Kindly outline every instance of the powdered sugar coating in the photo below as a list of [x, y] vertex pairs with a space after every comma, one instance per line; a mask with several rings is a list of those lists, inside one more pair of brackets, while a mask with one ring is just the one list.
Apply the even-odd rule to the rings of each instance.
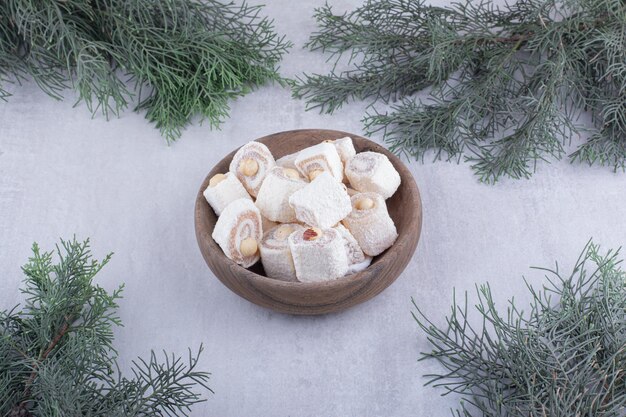
[[331, 143], [321, 143], [304, 149], [299, 152], [295, 160], [295, 166], [307, 179], [312, 172], [318, 170], [328, 172], [340, 182], [343, 178], [343, 164], [335, 146]]
[[242, 198], [251, 200], [251, 197], [236, 176], [229, 172], [227, 172], [223, 180], [213, 186], [208, 186], [203, 193], [204, 197], [213, 209], [217, 216], [219, 216], [228, 204], [235, 200]]
[[289, 154], [282, 157], [276, 160], [276, 165], [285, 168], [295, 169], [297, 170], [295, 163], [295, 161], [299, 153], [300, 152], [294, 152], [296, 153]]
[[[351, 197], [352, 209], [351, 213], [343, 220], [343, 224], [352, 234], [365, 254], [372, 256], [378, 255], [388, 248], [393, 245], [398, 236], [395, 225], [388, 213], [385, 201], [379, 194], [371, 192], [357, 194]], [[370, 199], [375, 203], [372, 208], [364, 210], [360, 210], [355, 207], [355, 203], [360, 200], [365, 198]]]
[[[250, 195], [256, 197], [266, 175], [271, 168], [275, 166], [275, 161], [273, 156], [267, 146], [259, 142], [252, 141], [244, 145], [237, 151], [232, 160], [229, 167], [230, 172], [236, 175]], [[248, 159], [253, 159], [258, 165], [258, 171], [253, 175], [247, 176], [240, 172], [239, 168], [242, 161]]]
[[363, 261], [362, 262], [350, 265], [347, 274], [351, 274], [363, 271], [364, 270], [368, 267], [369, 267], [373, 259], [371, 256], [365, 256]]
[[339, 224], [333, 228], [338, 231], [344, 240], [344, 244], [348, 261], [349, 266], [354, 264], [358, 264], [365, 261], [365, 255], [354, 237], [349, 230], [345, 228], [342, 224]]
[[344, 185], [339, 182], [326, 171], [317, 177], [310, 183], [290, 196], [289, 203], [294, 210], [298, 220], [308, 225], [324, 229], [329, 228], [335, 225], [350, 213], [352, 209], [349, 196]]
[[251, 256], [243, 256], [240, 250], [241, 242], [247, 238], [252, 238], [259, 242], [262, 238], [262, 221], [260, 213], [258, 209], [250, 199], [239, 199], [232, 202], [223, 210], [221, 215], [216, 222], [212, 237], [221, 248], [226, 256], [246, 268], [251, 266], [259, 260], [260, 256], [258, 252]]
[[295, 192], [305, 187], [308, 183], [301, 178], [291, 178], [285, 174], [283, 167], [273, 167], [268, 173], [259, 190], [255, 204], [266, 218], [272, 221], [284, 223], [291, 223], [297, 220], [295, 211], [289, 204], [289, 197]]
[[353, 144], [351, 137], [345, 137], [338, 139], [334, 140], [333, 143], [336, 148], [342, 162], [346, 166], [351, 159], [356, 155], [356, 151]]
[[386, 199], [392, 196], [398, 188], [401, 182], [400, 175], [386, 156], [380, 153], [372, 152], [362, 152], [353, 157], [346, 166], [345, 173], [352, 187], [358, 191], [363, 192], [376, 192]]
[[265, 233], [260, 245], [261, 262], [268, 277], [288, 281], [296, 281], [296, 272], [288, 240], [290, 234], [296, 232], [301, 232], [305, 229], [299, 224], [283, 224], [275, 227]]
[[305, 240], [303, 236], [305, 231], [297, 231], [291, 234], [288, 239], [296, 272], [297, 279], [302, 282], [317, 282], [333, 280], [344, 276], [348, 270], [348, 261], [344, 245], [344, 241], [339, 232], [333, 229], [321, 229], [322, 235], [313, 240]]

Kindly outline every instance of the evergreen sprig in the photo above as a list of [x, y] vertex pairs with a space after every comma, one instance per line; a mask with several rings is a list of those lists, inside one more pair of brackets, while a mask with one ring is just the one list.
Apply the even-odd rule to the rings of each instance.
[[203, 400], [197, 390], [200, 386], [210, 391], [207, 384], [210, 374], [196, 369], [202, 346], [195, 354], [190, 351], [187, 359], [164, 353], [162, 362], [153, 351], [148, 360], [140, 359], [133, 362], [132, 377], [121, 376], [118, 366], [118, 357], [113, 345], [113, 327], [122, 325], [117, 313], [117, 301], [121, 296], [122, 286], [110, 294], [93, 282], [94, 277], [110, 259], [110, 254], [101, 262], [92, 259], [88, 241], [79, 242], [74, 239], [57, 246], [58, 263], [53, 263], [53, 252], [41, 252], [37, 244], [33, 244], [33, 255], [22, 269], [26, 277], [23, 291], [26, 301], [23, 308], [0, 312], [0, 416], [21, 417], [33, 416], [58, 417], [81, 416], [170, 416], [187, 415], [192, 405]]
[[260, 15], [261, 7], [210, 0], [65, 0], [61, 1], [19, 0], [5, 0], [0, 3], [0, 98], [7, 98], [8, 92], [2, 87], [5, 83], [30, 77], [50, 96], [61, 99], [65, 89], [70, 86], [76, 90], [79, 98], [93, 112], [101, 111], [107, 116], [118, 113], [132, 103], [136, 110], [145, 110], [147, 119], [155, 124], [169, 142], [179, 138], [182, 130], [196, 114], [208, 121], [211, 127], [216, 127], [228, 116], [230, 100], [247, 93], [254, 87], [270, 81], [282, 82], [276, 67], [290, 44], [275, 32], [270, 20]]
[[[526, 178], [533, 174], [537, 161], [562, 158], [573, 134], [583, 133], [587, 127], [576, 124], [580, 112], [589, 112], [593, 121], [592, 135], [569, 157], [573, 161], [596, 163], [624, 169], [626, 162], [626, 3], [622, 0], [520, 0], [499, 6], [488, 0], [465, 0], [447, 7], [430, 6], [423, 0], [367, 0], [364, 6], [338, 16], [328, 4], [316, 10], [315, 16], [319, 26], [307, 45], [310, 49], [329, 52], [337, 64], [349, 58], [349, 69], [339, 71], [337, 66], [328, 74], [305, 74], [293, 86], [294, 97], [306, 98], [308, 107], [331, 113], [351, 99], [388, 102], [397, 101], [388, 112], [370, 111], [363, 120], [368, 134], [380, 132], [393, 151], [421, 159], [427, 151], [434, 151], [436, 159], [459, 159], [464, 155], [482, 181], [492, 183], [503, 176]], [[409, 96], [430, 87], [428, 99], [418, 101]]]
[[571, 274], [562, 274], [557, 264], [554, 269], [544, 269], [548, 284], [541, 290], [527, 284], [531, 298], [530, 308], [526, 312], [511, 298], [505, 311], [498, 309], [488, 284], [477, 287], [478, 302], [475, 307], [475, 316], [468, 311], [467, 293], [464, 304], [454, 304], [444, 326], [438, 327], [416, 306], [415, 319], [433, 347], [432, 351], [422, 355], [422, 360], [434, 359], [443, 367], [443, 371], [429, 375], [427, 383], [444, 389], [444, 395], [453, 394], [461, 396], [461, 405], [452, 413], [457, 416], [514, 417], [580, 417], [624, 416], [626, 404], [626, 275], [619, 266], [618, 252], [610, 251], [602, 255], [596, 245], [589, 243], [578, 260]]

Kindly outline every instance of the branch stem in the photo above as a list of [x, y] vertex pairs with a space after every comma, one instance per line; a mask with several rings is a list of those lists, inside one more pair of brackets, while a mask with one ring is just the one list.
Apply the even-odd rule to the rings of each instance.
[[23, 399], [21, 404], [25, 404], [29, 400], [31, 395], [32, 385], [37, 375], [37, 372], [40, 365], [46, 359], [67, 333], [69, 331], [71, 322], [68, 316], [64, 316], [64, 321], [58, 332], [48, 345], [44, 351], [43, 349], [35, 361], [30, 375], [25, 385], [24, 391], [22, 395]]

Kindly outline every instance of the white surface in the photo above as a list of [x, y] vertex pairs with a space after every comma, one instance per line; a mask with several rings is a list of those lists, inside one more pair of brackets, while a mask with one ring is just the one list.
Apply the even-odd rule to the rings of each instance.
[[[490, 280], [499, 299], [524, 298], [522, 274], [538, 284], [542, 275], [528, 270], [529, 265], [551, 265], [555, 258], [568, 268], [590, 236], [608, 248], [626, 243], [626, 174], [614, 174], [608, 168], [571, 165], [566, 161], [540, 165], [537, 174], [529, 181], [504, 180], [496, 186], [479, 185], [467, 165], [410, 163], [421, 190], [424, 208], [424, 227], [417, 253], [398, 281], [375, 299], [343, 313], [321, 317], [302, 318], [275, 314], [253, 305], [231, 293], [210, 273], [198, 251], [193, 230], [193, 206], [198, 187], [209, 170], [222, 156], [247, 141], [274, 132], [299, 128], [330, 128], [360, 133], [365, 104], [355, 102], [330, 117], [304, 111], [304, 102], [290, 99], [289, 90], [268, 86], [232, 104], [231, 117], [218, 132], [196, 125], [188, 129], [180, 141], [169, 148], [143, 115], [127, 112], [121, 118], [107, 122], [98, 116], [92, 121], [84, 105], [73, 109], [71, 97], [61, 103], [51, 100], [30, 83], [16, 91], [7, 104], [0, 105], [0, 309], [9, 308], [20, 300], [21, 266], [27, 259], [33, 240], [50, 249], [59, 237], [91, 237], [95, 253], [100, 257], [115, 250], [112, 262], [99, 274], [99, 282], [110, 289], [125, 281], [126, 286], [120, 312], [126, 327], [117, 330], [117, 344], [125, 364], [153, 348], [185, 353], [186, 346], [206, 345], [201, 366], [214, 374], [210, 384], [217, 393], [194, 411], [193, 416], [404, 416], [447, 415], [452, 399], [438, 397], [439, 391], [421, 386], [431, 364], [415, 362], [427, 345], [411, 317], [411, 297], [439, 323], [448, 309], [453, 287], [472, 290], [475, 282]], [[275, 17], [277, 29], [297, 44], [283, 64], [283, 75], [324, 69], [324, 57], [300, 49], [313, 27], [312, 10], [324, 0], [295, 2], [270, 0], [266, 12]], [[336, 2], [338, 11], [359, 4], [360, 0]]]

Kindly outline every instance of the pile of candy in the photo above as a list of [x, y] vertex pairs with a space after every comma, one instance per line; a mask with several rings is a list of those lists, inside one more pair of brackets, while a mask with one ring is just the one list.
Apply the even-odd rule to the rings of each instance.
[[332, 280], [368, 268], [374, 256], [380, 254], [394, 243], [398, 235], [394, 222], [389, 215], [385, 201], [395, 193], [401, 182], [400, 176], [386, 156], [375, 152], [356, 152], [351, 138], [346, 137], [320, 143], [276, 160], [266, 146], [258, 142], [250, 142], [239, 149], [233, 158], [227, 173], [214, 175], [204, 193], [205, 198], [219, 217], [212, 235], [227, 257], [246, 268], [261, 260], [267, 277], [288, 281], [313, 282]]

